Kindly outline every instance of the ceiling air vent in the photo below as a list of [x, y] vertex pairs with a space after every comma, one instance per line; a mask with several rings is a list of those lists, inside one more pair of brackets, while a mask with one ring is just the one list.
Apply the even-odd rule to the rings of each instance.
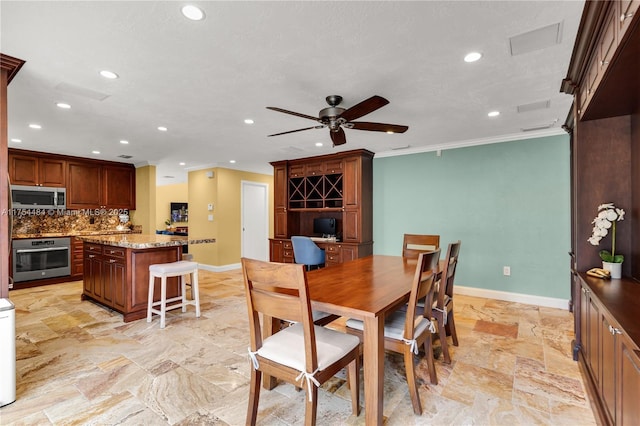
[[562, 22], [554, 24], [514, 36], [509, 38], [509, 42], [510, 52], [512, 56], [518, 55], [531, 52], [553, 46], [561, 42], [562, 26]]
[[119, 155], [118, 158], [129, 159], [133, 157], [130, 155], [126, 155], [122, 154], [124, 155]]
[[110, 95], [71, 84], [62, 82], [55, 86], [55, 89], [64, 92], [100, 101], [102, 101], [110, 96]]
[[540, 109], [546, 109], [550, 108], [550, 100], [546, 100], [544, 101], [534, 102], [532, 103], [520, 105], [517, 106], [517, 112], [520, 113], [528, 112]]
[[552, 128], [559, 120], [556, 118], [553, 122], [547, 125], [542, 125], [526, 128], [522, 128], [520, 129], [524, 132], [527, 132], [541, 130]]

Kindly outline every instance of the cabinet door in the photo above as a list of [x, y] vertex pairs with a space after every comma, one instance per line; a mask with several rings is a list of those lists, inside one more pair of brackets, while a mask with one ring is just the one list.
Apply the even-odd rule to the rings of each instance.
[[124, 262], [118, 259], [112, 258], [105, 258], [104, 266], [105, 270], [104, 299], [109, 305], [118, 310], [124, 310], [125, 306], [125, 290], [126, 266]]
[[617, 361], [617, 404], [616, 424], [623, 426], [637, 424], [640, 417], [640, 352], [626, 335], [623, 334], [618, 336], [619, 349]]
[[595, 304], [594, 300], [589, 296], [588, 319], [588, 341], [589, 365], [597, 387], [600, 388], [600, 351], [599, 353], [600, 345], [600, 315], [599, 306]]
[[270, 240], [270, 261], [273, 262], [277, 262], [282, 263], [283, 261], [283, 244], [281, 240]]
[[72, 237], [71, 240], [72, 253], [71, 254], [71, 274], [73, 278], [78, 278], [82, 277], [83, 271], [84, 256], [83, 253], [83, 242], [76, 237]]
[[135, 169], [131, 167], [103, 166], [103, 172], [102, 176], [103, 182], [103, 191], [102, 205], [111, 208], [128, 209], [135, 210]]
[[343, 245], [341, 248], [341, 252], [342, 262], [345, 262], [353, 260], [357, 258], [358, 258], [358, 250], [357, 246], [349, 246]]
[[616, 21], [618, 24], [618, 38], [619, 42], [622, 41], [623, 37], [632, 21], [640, 6], [640, 0], [621, 0], [617, 2], [619, 8], [616, 12]]
[[66, 187], [66, 162], [63, 160], [41, 158], [39, 161], [39, 183], [41, 186], [56, 187]]
[[97, 300], [102, 301], [103, 299], [102, 295], [103, 291], [103, 267], [102, 269], [103, 262], [101, 256], [97, 254], [85, 254], [84, 269], [83, 281], [84, 279], [84, 294], [85, 294]]
[[360, 230], [361, 224], [360, 220], [361, 212], [359, 209], [355, 209], [345, 209], [343, 216], [343, 228], [342, 241], [349, 242], [360, 242]]
[[579, 312], [580, 330], [581, 330], [580, 337], [580, 342], [579, 342], [583, 357], [587, 365], [589, 362], [589, 339], [588, 326], [589, 304], [589, 299], [588, 295], [589, 290], [585, 287], [581, 285], [580, 292], [580, 308]]
[[612, 424], [615, 424], [615, 383], [616, 341], [616, 329], [604, 313], [601, 317], [601, 327], [600, 331], [601, 339], [601, 357], [600, 361], [601, 375], [600, 379], [602, 396], [606, 412]]
[[361, 159], [358, 157], [354, 158], [348, 158], [344, 160], [343, 190], [344, 207], [358, 207], [360, 203], [361, 185], [361, 176], [360, 169]]
[[72, 209], [95, 208], [101, 207], [102, 196], [101, 191], [102, 185], [101, 173], [102, 175], [102, 165], [87, 163], [68, 162], [68, 168], [67, 204], [67, 208]]
[[9, 175], [11, 184], [18, 185], [38, 185], [38, 159], [35, 157], [9, 154]]
[[288, 186], [287, 167], [283, 165], [274, 168], [274, 237], [279, 238], [287, 238], [288, 198], [287, 190]]

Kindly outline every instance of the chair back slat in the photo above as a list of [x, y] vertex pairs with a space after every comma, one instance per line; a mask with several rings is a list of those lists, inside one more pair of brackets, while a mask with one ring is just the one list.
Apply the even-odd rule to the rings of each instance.
[[[412, 340], [414, 337], [415, 322], [418, 301], [424, 300], [424, 307], [431, 306], [433, 302], [434, 286], [433, 286], [441, 250], [437, 249], [429, 252], [423, 252], [418, 255], [418, 259], [409, 301], [407, 307], [407, 312], [404, 333], [405, 339]], [[422, 316], [430, 320], [430, 311], [427, 309], [423, 309]]]
[[439, 248], [440, 235], [404, 234], [402, 256], [406, 258], [417, 259], [419, 254], [423, 252], [435, 250]]
[[250, 323], [251, 350], [255, 352], [262, 347], [262, 341], [259, 314], [281, 319], [282, 318], [302, 323], [304, 334], [307, 371], [314, 371], [317, 367], [317, 356], [314, 327], [305, 269], [304, 265], [267, 262], [245, 258], [241, 258]]
[[448, 247], [443, 269], [441, 275], [440, 284], [440, 288], [438, 292], [438, 301], [437, 305], [441, 310], [444, 306], [445, 302], [445, 296], [453, 297], [453, 290], [455, 277], [461, 244], [460, 240], [449, 244]]

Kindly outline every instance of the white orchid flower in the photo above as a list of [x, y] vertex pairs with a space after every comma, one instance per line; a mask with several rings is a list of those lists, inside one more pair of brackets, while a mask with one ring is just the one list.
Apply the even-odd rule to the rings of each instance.
[[595, 246], [598, 245], [601, 239], [602, 238], [591, 236], [588, 240], [588, 242]]
[[597, 219], [605, 219], [607, 216], [607, 211], [605, 210], [601, 211], [600, 212], [596, 218]]
[[601, 218], [603, 219], [598, 219], [596, 223], [596, 227], [601, 228], [607, 229], [611, 228], [612, 224], [610, 221], [605, 218]]
[[624, 219], [625, 211], [622, 209], [620, 209], [616, 208], [616, 212], [618, 215], [618, 219], [616, 220], [620, 221]]
[[602, 238], [602, 237], [606, 237], [604, 236], [608, 235], [608, 230], [605, 228], [599, 228], [597, 234], [593, 234], [595, 235]]
[[614, 221], [618, 219], [618, 215], [614, 209], [608, 209], [610, 210], [606, 210], [606, 219], [610, 221]]
[[606, 203], [599, 205], [598, 208], [599, 211], [605, 209], [615, 208], [614, 204], [612, 203]]

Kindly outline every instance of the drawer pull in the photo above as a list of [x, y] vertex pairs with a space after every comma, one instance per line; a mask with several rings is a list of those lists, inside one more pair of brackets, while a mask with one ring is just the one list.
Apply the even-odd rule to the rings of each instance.
[[607, 65], [610, 63], [607, 61], [601, 60], [600, 63], [601, 61], [601, 66]]
[[92, 254], [87, 257], [92, 258], [96, 257], [94, 256], [96, 255], [92, 255]]
[[110, 258], [109, 263], [114, 263], [117, 261], [115, 259], [111, 259]]

